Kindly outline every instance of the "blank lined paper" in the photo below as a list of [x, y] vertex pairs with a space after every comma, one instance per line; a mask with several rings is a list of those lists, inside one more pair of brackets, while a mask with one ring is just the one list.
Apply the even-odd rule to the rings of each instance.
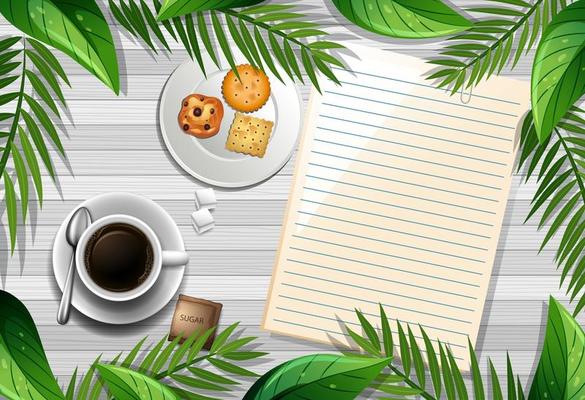
[[475, 89], [468, 102], [462, 102], [459, 94], [454, 95], [433, 86], [423, 77], [429, 66], [421, 60], [394, 53], [355, 48], [360, 59], [346, 58], [351, 72], [339, 69], [335, 71], [342, 85], [324, 82], [321, 95], [313, 91], [309, 105], [281, 240], [266, 308], [264, 327], [275, 332], [328, 343], [349, 343], [341, 321], [358, 330], [359, 325], [353, 309], [358, 308], [372, 321], [379, 325], [378, 303], [382, 304], [390, 318], [412, 325], [413, 329], [420, 324], [433, 340], [448, 343], [463, 368], [468, 368], [468, 340], [476, 341], [508, 195], [517, 142], [516, 133], [521, 118], [528, 108], [528, 83], [495, 76]]

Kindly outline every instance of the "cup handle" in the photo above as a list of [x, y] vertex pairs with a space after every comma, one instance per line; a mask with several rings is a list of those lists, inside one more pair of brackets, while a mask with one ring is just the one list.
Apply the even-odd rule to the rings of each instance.
[[189, 260], [189, 256], [186, 252], [182, 251], [162, 251], [162, 267], [175, 266], [182, 266], [187, 264]]

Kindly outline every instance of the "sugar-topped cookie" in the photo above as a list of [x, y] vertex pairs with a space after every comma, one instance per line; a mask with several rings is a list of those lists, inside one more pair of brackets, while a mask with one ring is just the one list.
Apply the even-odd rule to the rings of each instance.
[[213, 136], [219, 132], [224, 112], [222, 101], [214, 97], [207, 96], [200, 94], [193, 94], [183, 99], [180, 112], [178, 118], [179, 125], [184, 132], [199, 138], [208, 138]]
[[222, 89], [224, 98], [229, 105], [236, 110], [242, 112], [251, 112], [256, 111], [262, 107], [267, 101], [270, 95], [270, 83], [268, 78], [264, 72], [248, 64], [236, 66], [239, 76], [239, 80], [233, 70], [230, 70], [223, 80]]

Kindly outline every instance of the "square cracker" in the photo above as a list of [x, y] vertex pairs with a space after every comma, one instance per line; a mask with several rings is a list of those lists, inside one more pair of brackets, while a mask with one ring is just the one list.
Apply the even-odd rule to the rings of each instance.
[[242, 114], [243, 113], [236, 113], [234, 119], [230, 128], [228, 137], [225, 146], [227, 150], [250, 155], [262, 158], [265, 154], [268, 143], [273, 127], [274, 123], [270, 121]]

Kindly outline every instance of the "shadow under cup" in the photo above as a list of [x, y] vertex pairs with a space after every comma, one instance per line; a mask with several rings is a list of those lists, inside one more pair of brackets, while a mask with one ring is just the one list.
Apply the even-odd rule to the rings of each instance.
[[85, 231], [81, 237], [75, 253], [78, 274], [85, 286], [96, 295], [105, 299], [113, 301], [126, 301], [134, 299], [144, 294], [152, 287], [159, 277], [162, 266], [183, 265], [187, 263], [188, 257], [186, 253], [181, 251], [162, 251], [159, 239], [151, 228], [144, 222], [134, 217], [120, 214], [107, 216], [97, 220]]

